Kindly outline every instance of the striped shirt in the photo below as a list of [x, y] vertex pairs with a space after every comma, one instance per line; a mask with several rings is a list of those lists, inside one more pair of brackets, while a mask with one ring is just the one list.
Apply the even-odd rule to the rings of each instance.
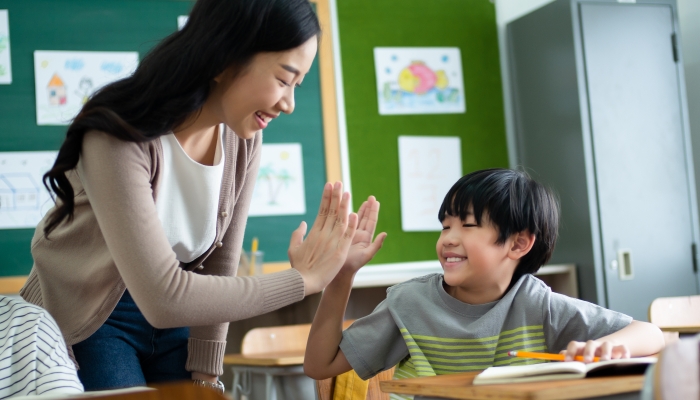
[[[471, 305], [453, 298], [444, 290], [442, 274], [433, 274], [417, 278], [392, 287], [387, 291], [387, 297], [369, 316], [359, 319], [344, 331], [340, 347], [350, 364], [360, 377], [367, 379], [384, 370], [396, 365], [394, 379], [430, 376], [486, 369], [491, 366], [520, 365], [540, 362], [536, 360], [507, 357], [507, 351], [560, 352], [571, 340], [582, 341], [600, 338], [626, 327], [632, 320], [629, 316], [605, 309], [596, 305], [552, 292], [542, 281], [531, 275], [524, 275], [501, 300], [479, 305]], [[391, 398], [407, 398], [393, 394]]]
[[0, 399], [18, 396], [35, 395], [47, 393], [58, 394], [83, 393], [83, 387], [78, 378], [75, 366], [68, 356], [66, 345], [54, 320], [44, 309], [15, 298], [0, 296]]

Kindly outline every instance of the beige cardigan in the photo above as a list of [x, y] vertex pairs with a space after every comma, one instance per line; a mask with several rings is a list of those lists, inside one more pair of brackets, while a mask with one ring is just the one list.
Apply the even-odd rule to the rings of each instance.
[[146, 319], [156, 328], [190, 326], [189, 353], [186, 370], [216, 375], [224, 373], [222, 365], [228, 322], [263, 314], [304, 299], [303, 277], [295, 269], [258, 277], [235, 277], [250, 203], [260, 159], [262, 134], [258, 133], [253, 139], [243, 140], [228, 128], [225, 137], [225, 164], [220, 195], [216, 240], [204, 254], [187, 265], [178, 262], [169, 244], [156, 211], [155, 202], [162, 173], [163, 151], [159, 140], [142, 143], [126, 142], [101, 132], [92, 131], [85, 134], [79, 164], [68, 175], [75, 192], [75, 210], [71, 223], [63, 222], [46, 238], [43, 232], [46, 217], [38, 224], [31, 246], [34, 264], [28, 280], [20, 292], [23, 298], [48, 310], [57, 322], [69, 346], [85, 340], [104, 323], [127, 288]]

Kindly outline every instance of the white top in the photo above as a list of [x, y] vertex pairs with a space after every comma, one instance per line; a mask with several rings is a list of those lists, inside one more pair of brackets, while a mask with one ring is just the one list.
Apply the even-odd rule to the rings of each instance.
[[189, 157], [172, 133], [159, 137], [163, 148], [164, 164], [162, 180], [156, 202], [158, 215], [169, 242], [179, 261], [187, 263], [202, 255], [211, 245], [215, 239], [220, 189], [224, 170], [225, 156], [223, 149], [223, 129], [219, 125], [218, 140], [213, 166], [202, 165]]
[[68, 356], [66, 345], [58, 327], [48, 312], [39, 307], [21, 300], [0, 295], [0, 399], [19, 396], [46, 394], [58, 394], [83, 393], [83, 386], [78, 378], [75, 366]]

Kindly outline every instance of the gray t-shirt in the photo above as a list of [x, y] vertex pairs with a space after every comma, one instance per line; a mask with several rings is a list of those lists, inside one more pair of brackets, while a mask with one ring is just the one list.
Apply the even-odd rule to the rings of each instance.
[[350, 364], [360, 377], [368, 379], [380, 372], [396, 365], [395, 379], [446, 374], [484, 369], [491, 366], [531, 364], [539, 360], [512, 358], [507, 355], [508, 351], [529, 351], [557, 353], [566, 348], [569, 342], [596, 339], [616, 332], [631, 323], [632, 317], [586, 302], [555, 293], [539, 279], [529, 274], [522, 277], [502, 299], [487, 304], [471, 305], [453, 298], [444, 290], [442, 274], [431, 274], [393, 286], [387, 292], [387, 297], [369, 316], [359, 319], [344, 331], [340, 347]]

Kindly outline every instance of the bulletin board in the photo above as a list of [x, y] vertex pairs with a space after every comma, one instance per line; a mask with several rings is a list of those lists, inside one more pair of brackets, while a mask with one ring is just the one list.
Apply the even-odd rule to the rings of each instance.
[[[37, 126], [36, 119], [33, 56], [35, 50], [109, 51], [138, 51], [140, 60], [159, 40], [177, 30], [177, 16], [187, 15], [195, 1], [187, 0], [0, 0], [0, 9], [9, 9], [9, 18], [13, 82], [9, 85], [0, 85], [0, 152], [58, 150], [65, 136], [66, 126]], [[305, 219], [310, 225], [315, 218], [324, 182], [340, 178], [335, 110], [335, 99], [329, 38], [320, 44], [320, 53], [301, 87], [296, 90], [296, 107], [293, 115], [283, 115], [264, 131], [264, 143], [302, 143], [305, 180], [306, 215], [274, 217], [254, 217], [249, 219], [244, 246], [249, 247], [252, 236], [258, 236], [266, 261], [285, 261], [291, 232]], [[0, 276], [27, 275], [32, 265], [30, 242], [35, 229], [2, 229], [0, 233]], [[327, 0], [315, 2], [322, 24], [329, 24]]]
[[[466, 173], [483, 168], [508, 167], [508, 161], [496, 22], [495, 5], [490, 0], [337, 0], [339, 37], [341, 46], [344, 95], [350, 174], [355, 210], [368, 195], [375, 195], [381, 203], [381, 213], [377, 230], [389, 233], [384, 246], [371, 263], [376, 264], [432, 260], [436, 259], [435, 245], [439, 232], [402, 232], [399, 178], [398, 137], [404, 135], [429, 136], [459, 136], [461, 140], [462, 172]], [[379, 115], [373, 53], [373, 47], [456, 47], [460, 48], [467, 113], [420, 115]]]

